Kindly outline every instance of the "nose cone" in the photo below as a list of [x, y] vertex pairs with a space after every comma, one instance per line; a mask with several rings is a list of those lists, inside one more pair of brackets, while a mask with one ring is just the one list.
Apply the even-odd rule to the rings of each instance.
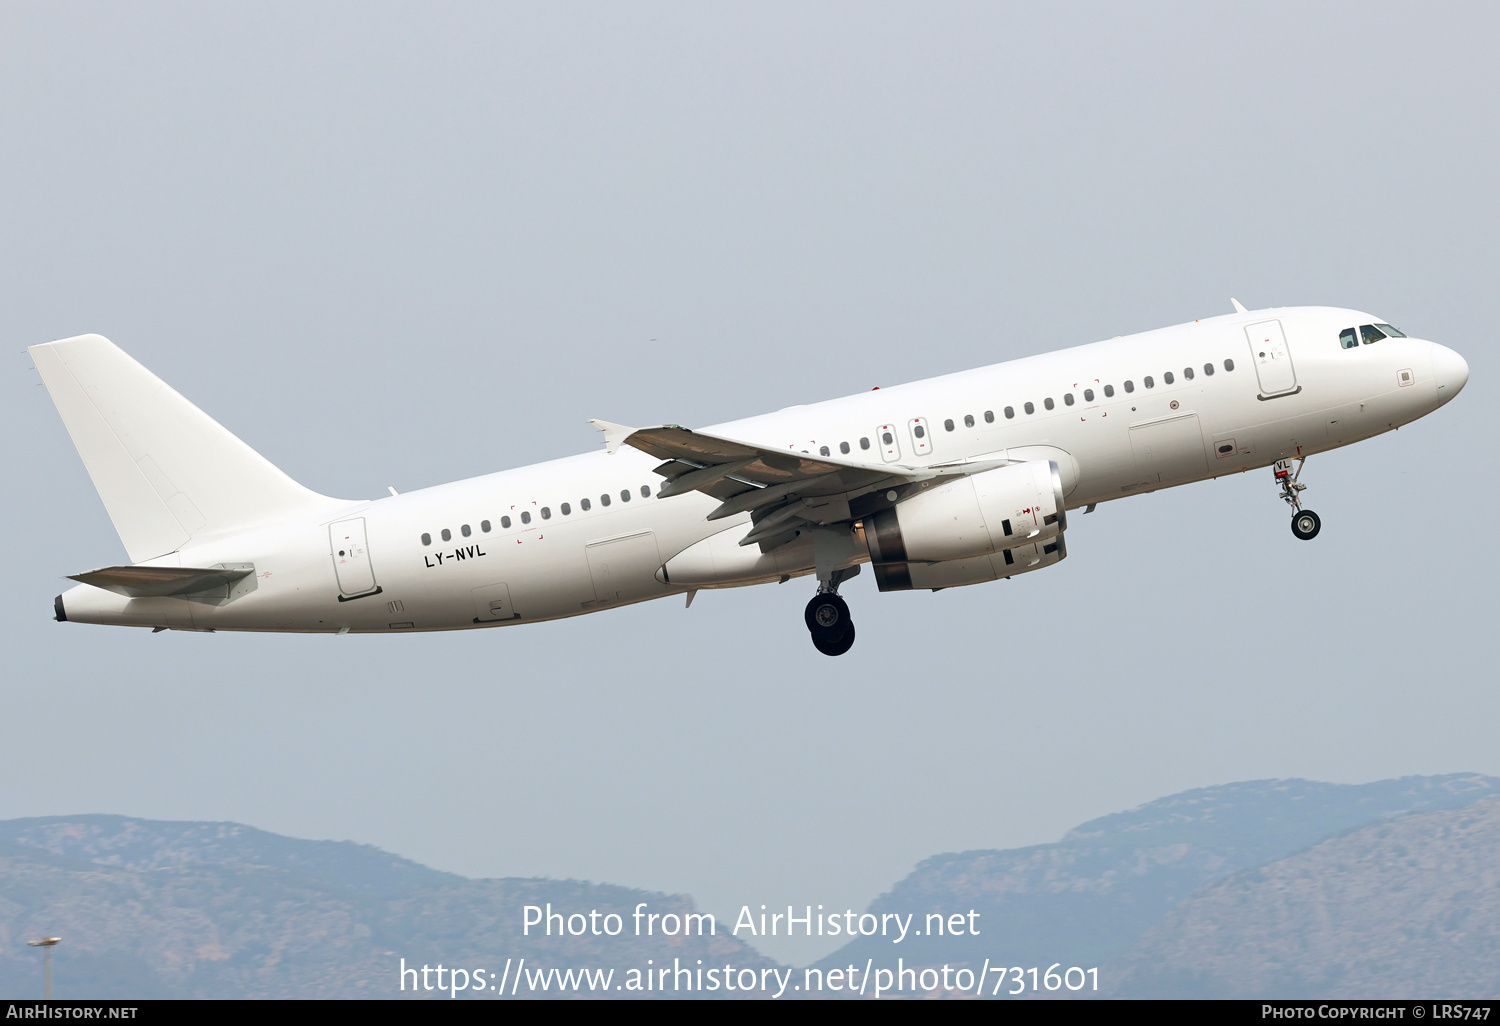
[[1433, 344], [1432, 355], [1432, 364], [1439, 402], [1448, 402], [1461, 391], [1467, 382], [1470, 371], [1465, 360], [1457, 352], [1438, 344]]

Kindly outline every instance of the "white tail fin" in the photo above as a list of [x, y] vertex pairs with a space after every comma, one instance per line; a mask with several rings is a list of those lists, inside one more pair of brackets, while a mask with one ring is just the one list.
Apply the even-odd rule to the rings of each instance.
[[335, 502], [302, 487], [101, 335], [84, 335], [30, 347], [29, 351], [129, 555], [137, 563], [175, 551], [187, 542]]

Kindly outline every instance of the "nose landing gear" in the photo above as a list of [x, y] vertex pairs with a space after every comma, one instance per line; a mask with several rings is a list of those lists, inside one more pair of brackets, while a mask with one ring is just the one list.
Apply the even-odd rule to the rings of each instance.
[[1280, 496], [1294, 510], [1291, 522], [1291, 529], [1294, 536], [1301, 540], [1310, 540], [1317, 536], [1321, 528], [1321, 519], [1318, 514], [1310, 510], [1302, 510], [1300, 495], [1308, 486], [1299, 482], [1300, 474], [1305, 464], [1306, 457], [1302, 457], [1297, 462], [1294, 474], [1291, 460], [1278, 460], [1273, 467], [1275, 478], [1281, 489]]
[[834, 656], [842, 655], [852, 647], [855, 639], [855, 631], [847, 604], [837, 593], [838, 585], [851, 574], [846, 572], [834, 572], [829, 581], [820, 583], [818, 592], [807, 605], [805, 612], [805, 621], [816, 649], [825, 655]]

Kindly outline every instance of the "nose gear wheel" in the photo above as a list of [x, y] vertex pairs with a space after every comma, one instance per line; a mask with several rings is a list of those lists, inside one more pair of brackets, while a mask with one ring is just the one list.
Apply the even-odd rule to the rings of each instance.
[[1321, 520], [1317, 513], [1310, 510], [1295, 512], [1291, 522], [1291, 528], [1294, 535], [1301, 540], [1310, 540], [1318, 535], [1321, 527]]

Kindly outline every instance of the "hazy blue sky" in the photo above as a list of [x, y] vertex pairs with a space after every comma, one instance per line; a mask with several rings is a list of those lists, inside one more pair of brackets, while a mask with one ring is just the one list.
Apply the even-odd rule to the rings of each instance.
[[[679, 891], [724, 916], [746, 903], [862, 906], [930, 853], [1046, 842], [1080, 821], [1185, 788], [1248, 778], [1299, 776], [1346, 782], [1465, 769], [1500, 774], [1494, 616], [1496, 192], [1499, 15], [1488, 5], [437, 4], [11, 4], [0, 7], [0, 318], [11, 353], [0, 396], [5, 461], [1, 817], [91, 812], [239, 821], [300, 837], [357, 839], [462, 874], [567, 876]], [[392, 638], [201, 635], [51, 623], [63, 575], [124, 560], [123, 550], [23, 347], [92, 330], [111, 338], [300, 481], [334, 496], [375, 496], [587, 450], [602, 441], [585, 419], [698, 425], [1228, 311], [1231, 294], [1251, 306], [1321, 303], [1360, 307], [1464, 354], [1473, 378], [1455, 403], [1411, 427], [1308, 462], [1306, 501], [1325, 518], [1315, 543], [1295, 541], [1267, 471], [1124, 500], [1071, 520], [1068, 561], [1042, 574], [938, 594], [878, 595], [867, 572], [847, 588], [861, 640], [838, 661], [816, 654], [801, 623], [810, 583], [713, 593], [525, 628]], [[826, 950], [806, 942], [767, 949], [800, 961]]]

